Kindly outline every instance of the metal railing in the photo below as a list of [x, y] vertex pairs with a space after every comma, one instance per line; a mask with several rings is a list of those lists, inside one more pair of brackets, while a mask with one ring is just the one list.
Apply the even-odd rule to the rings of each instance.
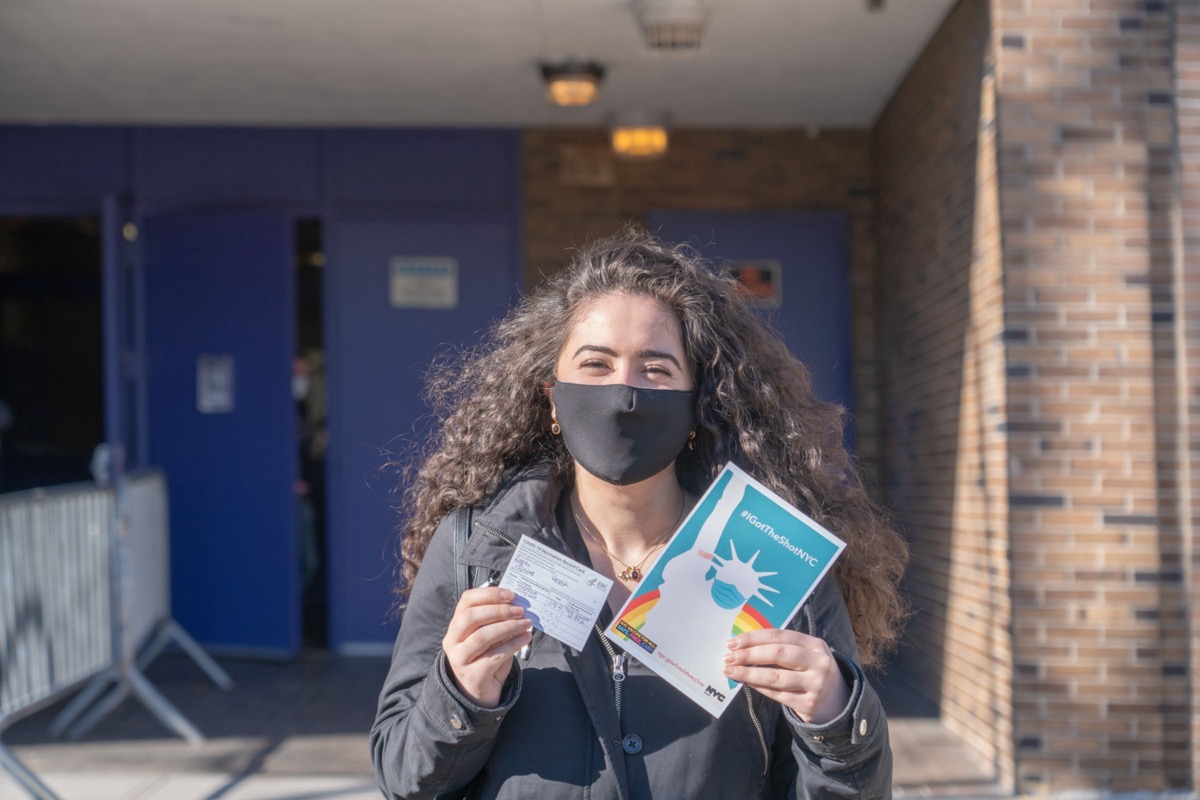
[[[171, 640], [178, 644], [220, 688], [232, 688], [230, 677], [170, 618], [168, 495], [164, 475], [152, 470], [126, 476], [114, 488], [82, 484], [0, 495], [0, 737], [7, 726], [83, 687], [51, 724], [50, 734], [79, 738], [132, 693], [167, 727], [193, 744], [203, 741], [203, 735], [156, 690], [142, 672]], [[56, 800], [56, 795], [0, 741], [0, 763], [33, 797]]]
[[[115, 502], [113, 491], [87, 485], [74, 485], [0, 496], [0, 732], [13, 721], [55, 701], [113, 664], [113, 629], [111, 568]], [[0, 764], [36, 797], [52, 796], [46, 786], [0, 742]]]

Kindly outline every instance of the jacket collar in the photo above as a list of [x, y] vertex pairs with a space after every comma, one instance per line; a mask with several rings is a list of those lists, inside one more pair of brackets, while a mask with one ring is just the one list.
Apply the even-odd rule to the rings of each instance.
[[462, 555], [462, 563], [499, 572], [506, 568], [516, 545], [522, 536], [528, 536], [561, 553], [567, 553], [556, 519], [555, 512], [565, 486], [554, 474], [553, 464], [542, 462], [525, 468], [504, 479], [499, 489], [486, 504], [473, 515], [471, 534]]

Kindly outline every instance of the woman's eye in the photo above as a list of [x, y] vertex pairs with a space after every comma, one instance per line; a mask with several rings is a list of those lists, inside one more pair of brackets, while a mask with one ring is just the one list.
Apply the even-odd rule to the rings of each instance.
[[670, 370], [660, 365], [653, 364], [655, 365], [648, 365], [645, 367], [645, 371], [654, 375], [664, 377], [671, 377], [671, 373]]
[[597, 369], [603, 369], [607, 367], [606, 363], [597, 359], [584, 360], [580, 365], [581, 368], [594, 370]]

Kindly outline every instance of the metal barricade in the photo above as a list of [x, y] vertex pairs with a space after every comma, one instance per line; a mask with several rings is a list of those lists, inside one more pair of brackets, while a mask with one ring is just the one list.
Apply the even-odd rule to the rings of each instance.
[[202, 743], [204, 736], [144, 677], [144, 670], [172, 640], [222, 689], [232, 689], [233, 683], [225, 671], [174, 621], [170, 614], [168, 493], [164, 475], [158, 470], [146, 470], [130, 474], [118, 482], [115, 548], [115, 584], [119, 612], [114, 617], [114, 634], [117, 650], [112, 667], [96, 675], [85, 689], [69, 703], [51, 725], [50, 734], [79, 738], [119, 705], [132, 692], [164, 725], [189, 742]]
[[[88, 484], [0, 495], [0, 735], [10, 723], [59, 699], [113, 665], [113, 587], [111, 567], [115, 524], [115, 499], [112, 491]], [[54, 798], [53, 793], [0, 742], [0, 765], [36, 798]]]
[[[181, 647], [221, 689], [233, 688], [231, 679], [172, 618], [170, 613], [168, 492], [163, 474], [153, 469], [125, 476], [114, 488], [80, 484], [0, 496], [0, 736], [9, 724], [83, 687], [50, 725], [50, 734], [79, 738], [132, 693], [168, 728], [191, 743], [203, 742], [203, 736], [146, 678], [143, 671], [170, 641]], [[0, 767], [12, 774], [23, 788], [39, 800], [57, 800], [56, 795], [0, 741]]]

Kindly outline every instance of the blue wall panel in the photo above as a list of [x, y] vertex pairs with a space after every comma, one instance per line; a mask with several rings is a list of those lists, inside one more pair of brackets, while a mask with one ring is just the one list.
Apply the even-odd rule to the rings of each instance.
[[[386, 621], [393, 596], [397, 518], [387, 494], [398, 487], [396, 475], [381, 471], [384, 449], [403, 459], [421, 439], [428, 411], [422, 399], [423, 376], [435, 358], [474, 342], [493, 321], [504, 314], [519, 289], [517, 262], [512, 256], [516, 233], [510, 220], [480, 219], [339, 220], [329, 227], [329, 249], [332, 267], [326, 278], [333, 283], [327, 351], [333, 379], [331, 402], [330, 549], [330, 645], [339, 648], [392, 641], [396, 629]], [[389, 302], [389, 265], [393, 256], [446, 257], [454, 259], [459, 269], [457, 308], [451, 309], [394, 308]]]
[[334, 133], [330, 152], [334, 203], [351, 205], [402, 205], [418, 208], [504, 208], [513, 204], [518, 164], [519, 134], [514, 132], [431, 130], [427, 131], [347, 131]]
[[140, 198], [143, 202], [200, 205], [314, 204], [320, 197], [320, 135], [314, 131], [269, 129], [217, 129], [168, 128], [143, 130], [138, 132], [137, 167]]
[[723, 260], [777, 260], [782, 268], [781, 307], [765, 312], [782, 334], [790, 350], [811, 369], [815, 391], [823, 399], [853, 408], [853, 384], [850, 312], [850, 279], [847, 219], [845, 213], [830, 211], [789, 211], [736, 213], [665, 211], [650, 214], [651, 229], [669, 241], [692, 243], [707, 258], [718, 263]]
[[48, 203], [100, 208], [100, 198], [107, 194], [120, 194], [128, 190], [127, 178], [129, 170], [128, 148], [129, 132], [121, 128], [0, 126], [0, 203], [35, 206]]

